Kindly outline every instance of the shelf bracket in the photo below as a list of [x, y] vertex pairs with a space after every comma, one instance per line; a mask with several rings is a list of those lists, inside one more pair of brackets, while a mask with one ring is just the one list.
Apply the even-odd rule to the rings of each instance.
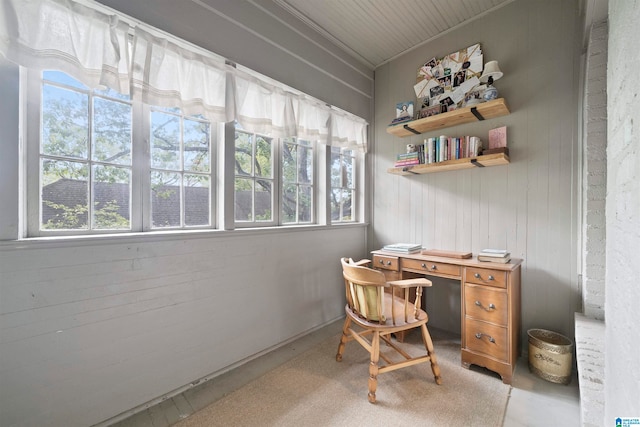
[[419, 135], [422, 133], [410, 127], [410, 126], [406, 124], [402, 126], [405, 127], [403, 128], [417, 135]]
[[406, 167], [402, 168], [403, 173], [404, 172], [408, 172], [409, 173], [418, 175], [419, 174], [411, 170], [411, 168], [407, 167]]
[[477, 161], [479, 160], [475, 158], [471, 158], [473, 159], [470, 159], [470, 163], [475, 166], [480, 167], [485, 167], [485, 166]]
[[478, 112], [476, 107], [472, 107], [471, 109], [471, 113], [480, 121], [481, 121], [485, 120], [483, 116], [482, 116], [480, 112]]

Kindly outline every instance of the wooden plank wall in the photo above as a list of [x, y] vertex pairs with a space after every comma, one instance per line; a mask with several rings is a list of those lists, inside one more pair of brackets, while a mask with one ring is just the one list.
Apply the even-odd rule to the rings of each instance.
[[[580, 310], [578, 275], [578, 148], [580, 32], [577, 1], [531, 1], [517, 0], [495, 12], [429, 42], [376, 70], [375, 149], [373, 179], [374, 205], [372, 246], [377, 247], [390, 242], [409, 241], [420, 243], [429, 248], [476, 252], [487, 247], [507, 248], [515, 257], [524, 259], [522, 281], [522, 337], [526, 347], [526, 329], [534, 327], [548, 328], [573, 337], [573, 313]], [[396, 103], [416, 99], [412, 87], [418, 67], [433, 57], [439, 57], [479, 42], [482, 47], [485, 61], [497, 60], [505, 76], [494, 83], [512, 112], [508, 116], [459, 126], [417, 136], [398, 138], [385, 133], [394, 115]], [[472, 169], [406, 177], [387, 174], [386, 169], [391, 166], [397, 153], [405, 151], [406, 144], [420, 144], [425, 137], [475, 135], [487, 141], [488, 129], [507, 125], [511, 163], [506, 166]], [[459, 329], [459, 286], [436, 286], [427, 292], [427, 308], [431, 311], [430, 324], [454, 331]]]

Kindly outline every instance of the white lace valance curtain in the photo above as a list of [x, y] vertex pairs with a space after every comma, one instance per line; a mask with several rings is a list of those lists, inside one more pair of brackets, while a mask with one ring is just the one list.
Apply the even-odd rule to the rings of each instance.
[[296, 121], [294, 107], [294, 101], [295, 95], [269, 83], [261, 81], [254, 77], [240, 71], [236, 71], [233, 77], [235, 81], [235, 102], [237, 107], [236, 119], [243, 129], [258, 133], [262, 133], [277, 137], [287, 137], [296, 136]]
[[226, 66], [223, 60], [218, 61], [183, 48], [164, 38], [154, 36], [140, 28], [136, 28], [133, 44], [133, 53], [131, 79], [132, 93], [134, 97], [139, 96], [144, 103], [166, 107], [179, 107], [185, 114], [202, 114], [211, 120], [221, 122], [233, 120], [232, 116], [227, 113], [226, 102]]
[[366, 152], [367, 148], [367, 137], [366, 133], [367, 129], [367, 125], [365, 121], [355, 119], [335, 112], [331, 114], [331, 129], [329, 141], [329, 145], [357, 149]]
[[57, 69], [72, 75], [91, 88], [107, 86], [125, 94], [129, 94], [129, 55], [127, 41], [127, 33], [129, 26], [121, 22], [117, 16], [108, 15], [68, 0], [0, 0], [0, 52], [9, 60], [25, 67], [37, 69]]
[[296, 104], [296, 126], [297, 136], [302, 139], [311, 140], [318, 140], [326, 142], [329, 135], [329, 127], [331, 114], [330, 109], [327, 105], [302, 97], [301, 96]]
[[[296, 137], [344, 147], [353, 147], [366, 152], [366, 122], [346, 113], [340, 113], [325, 104], [300, 94], [295, 94], [281, 86], [226, 65], [223, 59], [181, 46], [165, 37], [155, 35], [137, 26], [133, 28], [118, 17], [69, 0], [0, 0], [0, 54], [21, 66], [37, 69], [56, 69], [69, 74], [91, 88], [108, 87], [153, 105], [181, 108], [186, 114], [202, 114], [214, 121], [237, 121], [244, 129], [279, 137]], [[135, 35], [130, 43], [130, 34]]]

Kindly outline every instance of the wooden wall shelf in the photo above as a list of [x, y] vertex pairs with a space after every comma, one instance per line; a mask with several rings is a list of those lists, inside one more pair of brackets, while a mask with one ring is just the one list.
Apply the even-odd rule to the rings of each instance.
[[436, 163], [390, 168], [386, 172], [398, 175], [411, 175], [432, 173], [471, 168], [478, 167], [488, 167], [509, 164], [509, 156], [504, 153], [488, 154], [471, 158], [465, 158], [445, 161]]
[[474, 106], [462, 108], [450, 112], [442, 113], [437, 115], [387, 127], [387, 133], [400, 137], [405, 137], [420, 134], [426, 132], [458, 125], [475, 121], [494, 118], [504, 116], [510, 113], [503, 97], [494, 100], [478, 104]]

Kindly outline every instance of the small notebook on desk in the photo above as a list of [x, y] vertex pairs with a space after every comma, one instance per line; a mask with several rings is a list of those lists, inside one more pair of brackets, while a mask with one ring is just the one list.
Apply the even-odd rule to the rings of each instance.
[[394, 244], [385, 245], [382, 249], [386, 251], [390, 251], [402, 253], [415, 253], [420, 252], [422, 248], [421, 244], [407, 243], [396, 243]]
[[510, 254], [507, 250], [499, 249], [483, 249], [478, 255], [478, 261], [489, 262], [504, 263], [508, 263], [511, 258]]
[[438, 256], [452, 258], [463, 259], [467, 259], [472, 257], [472, 252], [466, 252], [448, 251], [433, 249], [425, 249], [420, 252], [424, 255]]

